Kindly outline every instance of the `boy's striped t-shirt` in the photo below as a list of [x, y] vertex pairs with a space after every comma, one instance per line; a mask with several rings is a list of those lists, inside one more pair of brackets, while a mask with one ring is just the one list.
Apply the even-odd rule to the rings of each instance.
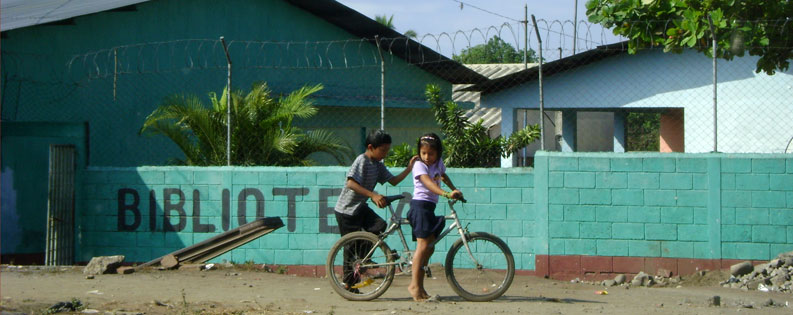
[[[351, 165], [346, 177], [348, 179], [352, 179], [360, 185], [368, 190], [373, 191], [377, 183], [383, 184], [394, 176], [385, 166], [382, 161], [375, 161], [369, 158], [364, 154], [360, 154]], [[367, 202], [367, 197], [358, 193], [344, 186], [335, 207], [335, 211], [343, 214], [352, 215], [357, 208]]]

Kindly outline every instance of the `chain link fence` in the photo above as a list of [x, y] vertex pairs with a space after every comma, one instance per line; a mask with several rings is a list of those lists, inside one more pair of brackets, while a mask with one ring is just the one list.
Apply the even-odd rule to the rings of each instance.
[[[275, 160], [270, 164], [324, 165], [347, 164], [363, 150], [366, 133], [383, 128], [394, 137], [394, 166], [411, 154], [418, 136], [432, 131], [449, 140], [455, 136], [454, 148], [481, 155], [480, 162], [448, 166], [465, 167], [531, 166], [536, 150], [550, 151], [784, 153], [793, 152], [793, 72], [787, 70], [771, 75], [755, 71], [758, 57], [749, 55], [731, 60], [713, 59], [693, 49], [671, 54], [654, 45], [629, 54], [627, 42], [592, 24], [539, 20], [450, 33], [430, 34], [415, 38], [364, 38], [351, 40], [282, 42], [243, 39], [185, 39], [124, 45], [68, 56], [24, 53], [2, 50], [2, 121], [87, 121], [91, 165], [104, 166], [161, 165], [194, 161], [186, 152], [202, 150], [226, 157], [228, 119], [223, 94], [229, 78], [239, 96], [233, 99], [231, 159], [216, 165], [266, 165], [269, 161], [244, 159], [238, 153], [256, 147], [286, 150], [304, 157], [297, 161]], [[147, 118], [159, 108], [174, 104], [173, 95], [180, 95], [188, 111], [163, 115], [176, 129], [159, 133], [141, 132]], [[322, 85], [305, 98], [317, 108], [316, 112], [279, 116], [277, 108], [289, 108], [290, 94], [304, 87]], [[306, 138], [307, 133], [343, 148], [310, 150], [288, 145], [288, 139]], [[439, 107], [428, 101], [427, 85], [438, 86]], [[184, 122], [204, 114], [208, 130]], [[528, 130], [527, 139], [506, 141], [519, 130]], [[258, 132], [254, 127], [270, 118], [276, 123]], [[250, 92], [266, 83], [264, 96]], [[242, 106], [256, 103], [257, 111], [243, 111]], [[463, 126], [467, 133], [454, 134], [452, 126]], [[245, 119], [253, 119], [252, 127], [244, 129]], [[470, 59], [482, 53], [484, 59]]]

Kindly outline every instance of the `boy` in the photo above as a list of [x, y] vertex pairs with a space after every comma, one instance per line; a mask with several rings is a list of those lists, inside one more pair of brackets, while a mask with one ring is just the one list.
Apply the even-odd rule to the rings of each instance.
[[335, 206], [335, 213], [341, 236], [351, 232], [363, 230], [376, 234], [384, 232], [386, 227], [385, 221], [376, 214], [367, 204], [367, 199], [371, 199], [378, 207], [383, 208], [387, 205], [384, 196], [373, 190], [377, 183], [383, 183], [387, 182], [394, 186], [404, 180], [411, 171], [417, 156], [412, 157], [405, 169], [397, 177], [390, 173], [382, 162], [389, 152], [391, 144], [391, 136], [382, 130], [377, 130], [368, 135], [366, 141], [366, 152], [356, 158], [347, 174], [346, 182]]
[[[396, 176], [389, 172], [382, 161], [388, 154], [391, 144], [391, 136], [382, 130], [377, 130], [368, 135], [366, 141], [366, 152], [357, 157], [348, 171], [345, 185], [342, 190], [335, 207], [335, 214], [340, 233], [342, 235], [361, 230], [376, 234], [384, 232], [387, 226], [385, 221], [376, 214], [367, 204], [367, 199], [371, 199], [380, 209], [387, 206], [384, 196], [373, 190], [377, 183], [383, 184], [387, 182], [394, 186], [401, 182], [411, 171], [417, 156], [412, 157], [405, 170]], [[349, 286], [358, 282], [355, 276], [345, 270], [345, 277], [344, 282]], [[352, 291], [358, 289], [347, 289]]]

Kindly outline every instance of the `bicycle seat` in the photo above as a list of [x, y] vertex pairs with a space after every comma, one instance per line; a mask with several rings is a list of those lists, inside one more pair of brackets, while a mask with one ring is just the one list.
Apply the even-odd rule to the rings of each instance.
[[405, 195], [392, 195], [390, 196], [385, 196], [385, 199], [388, 204], [389, 204], [394, 201], [397, 200], [405, 198]]

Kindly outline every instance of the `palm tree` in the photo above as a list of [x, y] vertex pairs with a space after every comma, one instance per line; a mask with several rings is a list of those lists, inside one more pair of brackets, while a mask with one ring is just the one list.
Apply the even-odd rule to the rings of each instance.
[[[283, 97], [276, 99], [271, 96], [271, 91], [265, 83], [256, 83], [247, 95], [240, 91], [231, 92], [232, 110], [231, 165], [275, 165], [280, 166], [311, 165], [315, 162], [307, 157], [314, 152], [324, 152], [330, 154], [338, 163], [345, 163], [351, 156], [352, 152], [348, 145], [328, 131], [322, 130], [303, 131], [293, 125], [294, 118], [309, 118], [318, 112], [309, 96], [322, 89], [322, 85], [306, 86]], [[164, 135], [176, 144], [185, 155], [185, 160], [173, 159], [174, 164], [199, 166], [226, 165], [227, 102], [228, 90], [224, 89], [220, 98], [213, 92], [209, 92], [210, 106], [206, 106], [194, 95], [174, 95], [167, 97], [146, 119], [140, 131], [141, 134]]]
[[[385, 15], [375, 15], [375, 21], [391, 29], [395, 30], [395, 26], [393, 23], [393, 13], [389, 18]], [[416, 37], [417, 39], [417, 32], [411, 29], [406, 30], [403, 35], [406, 37], [415, 39]]]
[[393, 13], [389, 18], [385, 15], [375, 15], [375, 21], [391, 29], [394, 29], [395, 27], [393, 24]]

